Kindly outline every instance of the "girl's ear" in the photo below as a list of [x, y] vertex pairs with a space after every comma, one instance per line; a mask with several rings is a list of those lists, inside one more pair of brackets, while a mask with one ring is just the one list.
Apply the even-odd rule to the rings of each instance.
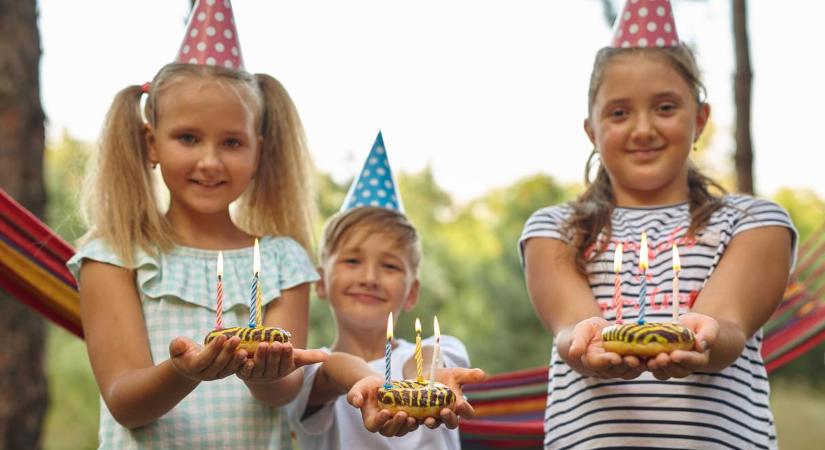
[[154, 132], [150, 124], [144, 124], [144, 137], [147, 144], [148, 152], [148, 158], [151, 163], [157, 164], [159, 160], [157, 153], [155, 137]]
[[412, 284], [410, 288], [409, 292], [402, 307], [404, 311], [411, 311], [416, 305], [418, 300], [420, 285], [420, 281], [416, 278]]
[[323, 267], [319, 266], [317, 269], [319, 274], [319, 280], [315, 284], [315, 288], [316, 294], [319, 299], [327, 299], [327, 292], [325, 284], [325, 279]]
[[699, 105], [696, 117], [696, 131], [694, 137], [694, 142], [699, 139], [709, 119], [710, 113], [711, 112], [709, 103], [703, 103]]
[[596, 145], [594, 132], [589, 118], [585, 118], [583, 122], [583, 127], [589, 139], [594, 146]]

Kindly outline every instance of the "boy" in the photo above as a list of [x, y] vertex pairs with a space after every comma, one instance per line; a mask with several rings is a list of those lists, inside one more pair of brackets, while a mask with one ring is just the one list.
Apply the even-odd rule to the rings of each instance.
[[[442, 359], [448, 368], [436, 371], [438, 380], [452, 387], [457, 397], [456, 411], [443, 410], [440, 418], [429, 418], [423, 423], [429, 428], [413, 432], [420, 424], [402, 412], [393, 416], [386, 410], [379, 410], [376, 397], [378, 388], [383, 384], [387, 319], [391, 312], [396, 319], [402, 311], [411, 311], [417, 302], [419, 283], [417, 276], [421, 253], [417, 232], [402, 213], [389, 209], [374, 207], [358, 207], [335, 215], [324, 229], [321, 251], [320, 279], [316, 285], [318, 297], [329, 301], [337, 327], [337, 339], [327, 351], [331, 352], [327, 362], [305, 367], [304, 385], [295, 400], [288, 408], [290, 424], [297, 435], [302, 450], [323, 449], [460, 449], [457, 415], [470, 416], [473, 410], [461, 395], [460, 384], [481, 382], [485, 375], [480, 369], [462, 369], [470, 364], [464, 345], [456, 338], [442, 335], [440, 343]], [[393, 379], [416, 379], [414, 344], [396, 338], [391, 361]], [[423, 346], [424, 376], [428, 378], [433, 346]], [[441, 421], [448, 427], [439, 427]]]

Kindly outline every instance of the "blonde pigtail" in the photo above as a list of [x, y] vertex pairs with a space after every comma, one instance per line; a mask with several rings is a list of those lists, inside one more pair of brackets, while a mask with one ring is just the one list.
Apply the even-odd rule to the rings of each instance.
[[309, 254], [313, 254], [313, 222], [315, 218], [315, 199], [312, 182], [311, 161], [302, 124], [296, 109], [289, 95], [279, 81], [265, 74], [256, 74], [256, 78], [264, 99], [264, 110], [261, 126], [261, 134], [263, 138], [259, 168], [250, 188], [242, 199], [238, 219], [239, 225], [252, 234], [273, 234], [291, 237], [301, 244]]
[[154, 185], [154, 179], [148, 157], [148, 148], [144, 133], [144, 124], [140, 110], [140, 100], [143, 93], [141, 86], [130, 86], [120, 91], [116, 96], [104, 121], [96, 166], [91, 172], [81, 206], [91, 229], [83, 239], [102, 238], [127, 265], [133, 262], [135, 249], [140, 248], [152, 254], [156, 248], [163, 250], [173, 247], [173, 236], [171, 227], [159, 211]]

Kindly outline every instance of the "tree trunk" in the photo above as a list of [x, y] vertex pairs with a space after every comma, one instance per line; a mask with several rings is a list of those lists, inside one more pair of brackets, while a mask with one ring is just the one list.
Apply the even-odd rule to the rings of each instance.
[[[44, 129], [44, 115], [40, 101], [39, 78], [40, 43], [37, 25], [37, 0], [0, 0], [0, 186], [34, 214], [42, 218], [45, 208], [45, 191], [43, 177]], [[0, 290], [0, 340], [2, 347], [0, 354], [0, 450], [40, 448], [40, 437], [48, 399], [43, 360], [44, 354], [45, 325], [41, 316]]]
[[746, 4], [745, 0], [732, 0], [733, 14], [733, 27], [735, 46], [736, 68], [734, 85], [736, 112], [736, 148], [734, 157], [737, 177], [737, 187], [740, 193], [754, 194], [753, 163], [753, 151], [751, 137], [751, 107], [752, 71], [750, 59]]

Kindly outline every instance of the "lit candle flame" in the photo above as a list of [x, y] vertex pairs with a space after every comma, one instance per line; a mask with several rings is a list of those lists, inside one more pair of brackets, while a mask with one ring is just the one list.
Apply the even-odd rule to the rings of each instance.
[[440, 330], [438, 321], [437, 316], [434, 316], [434, 333], [437, 342], [440, 341]]
[[648, 268], [648, 250], [647, 237], [646, 232], [643, 232], [641, 236], [640, 255], [639, 267], [644, 271]]
[[217, 276], [222, 278], [223, 274], [223, 260], [222, 251], [219, 251], [217, 265]]
[[387, 330], [387, 341], [391, 341], [393, 337], [393, 328], [392, 313], [390, 313], [388, 317]]
[[621, 270], [623, 255], [623, 248], [622, 243], [618, 243], [615, 250], [614, 255], [614, 272], [618, 274]]
[[421, 324], [419, 318], [416, 318], [415, 323], [415, 330], [417, 334], [420, 334], [421, 330]]
[[672, 249], [673, 271], [678, 273], [681, 269], [680, 258], [678, 250], [676, 244], [673, 244]]
[[260, 272], [260, 264], [261, 266], [260, 257], [260, 253], [258, 239], [256, 238], [254, 243], [253, 266], [253, 274], [258, 275]]

